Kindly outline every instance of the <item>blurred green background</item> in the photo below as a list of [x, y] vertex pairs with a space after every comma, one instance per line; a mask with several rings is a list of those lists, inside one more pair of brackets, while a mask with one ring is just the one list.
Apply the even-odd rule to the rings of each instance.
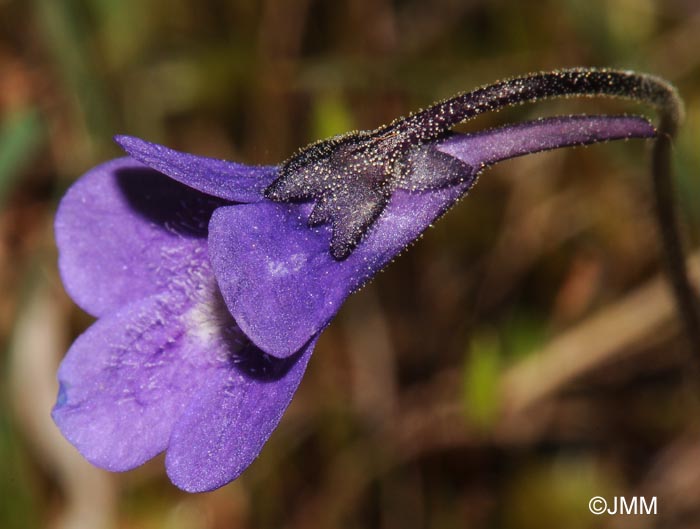
[[[686, 101], [687, 118], [674, 152], [683, 228], [689, 247], [697, 247], [700, 224], [700, 6], [696, 0], [405, 0], [265, 0], [0, 0], [0, 340], [2, 344], [0, 419], [0, 528], [388, 528], [700, 528], [700, 402], [683, 338], [661, 272], [648, 175], [648, 143], [632, 141], [545, 153], [503, 163], [485, 173], [471, 194], [365, 289], [351, 298], [323, 337], [293, 404], [260, 457], [239, 480], [213, 493], [189, 496], [169, 484], [160, 458], [131, 473], [115, 475], [90, 467], [60, 436], [48, 416], [56, 391], [55, 368], [72, 340], [91, 323], [66, 297], [57, 276], [51, 223], [58, 198], [87, 168], [121, 153], [110, 139], [116, 132], [136, 135], [177, 149], [254, 164], [276, 163], [310, 141], [355, 128], [371, 128], [458, 91], [529, 71], [581, 65], [629, 68], [658, 74], [675, 83]], [[616, 102], [564, 100], [530, 105], [475, 119], [468, 130], [539, 116], [578, 112], [650, 112], [645, 108]], [[658, 516], [592, 516], [587, 501], [594, 495], [658, 498]]]

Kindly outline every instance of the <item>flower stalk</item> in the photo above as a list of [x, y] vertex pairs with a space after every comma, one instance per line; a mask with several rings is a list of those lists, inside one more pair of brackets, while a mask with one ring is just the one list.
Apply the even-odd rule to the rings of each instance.
[[[266, 190], [266, 196], [275, 201], [315, 200], [315, 207], [309, 218], [310, 226], [327, 223], [334, 226], [330, 252], [338, 260], [344, 260], [353, 252], [383, 211], [395, 190], [402, 187], [412, 189], [442, 185], [447, 181], [458, 182], [465, 170], [450, 161], [434, 171], [433, 182], [422, 182], [418, 185], [408, 175], [415, 170], [409, 154], [424, 145], [443, 139], [449, 135], [453, 127], [486, 112], [545, 99], [568, 97], [606, 97], [626, 99], [650, 105], [656, 109], [660, 116], [652, 157], [652, 177], [660, 234], [677, 306], [696, 356], [700, 362], [700, 308], [687, 275], [683, 249], [676, 218], [671, 165], [671, 145], [683, 116], [683, 103], [672, 84], [656, 76], [629, 71], [589, 68], [572, 68], [531, 74], [502, 81], [457, 95], [371, 131], [354, 132], [311, 144], [299, 151], [281, 166], [279, 177]], [[434, 154], [432, 164], [439, 163]]]
[[[659, 114], [659, 122], [651, 156], [651, 172], [655, 201], [655, 211], [666, 262], [666, 266], [678, 309], [696, 359], [700, 362], [700, 308], [695, 291], [689, 279], [677, 219], [673, 186], [672, 145], [684, 115], [683, 104], [674, 86], [659, 77], [634, 72], [603, 69], [577, 68], [565, 70], [539, 73], [499, 82], [453, 98], [443, 102], [440, 111], [451, 117], [454, 125], [486, 111], [498, 110], [504, 107], [551, 98], [582, 96], [592, 97], [603, 96], [627, 99], [653, 106]], [[425, 121], [426, 116], [422, 111], [411, 118], [417, 122]]]
[[[651, 156], [651, 172], [655, 201], [655, 211], [666, 262], [666, 266], [678, 309], [696, 359], [700, 362], [700, 308], [695, 291], [689, 279], [677, 219], [673, 186], [672, 145], [684, 115], [683, 103], [674, 87], [666, 81], [656, 76], [627, 71], [585, 68], [577, 68], [539, 73], [495, 83], [444, 101], [439, 106], [439, 111], [449, 116], [453, 125], [472, 118], [483, 112], [498, 110], [504, 107], [551, 98], [583, 96], [592, 97], [603, 96], [627, 99], [653, 106], [659, 114], [659, 122]], [[427, 120], [426, 112], [421, 112], [410, 118], [417, 123]]]

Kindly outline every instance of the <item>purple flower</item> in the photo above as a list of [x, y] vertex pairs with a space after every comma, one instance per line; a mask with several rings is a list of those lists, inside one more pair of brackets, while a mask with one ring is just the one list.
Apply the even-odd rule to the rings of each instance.
[[[307, 220], [313, 208], [311, 203], [275, 203], [258, 196], [255, 201], [242, 200], [242, 192], [219, 185], [225, 179], [222, 165], [210, 173], [210, 164], [224, 164], [181, 153], [134, 138], [122, 137], [116, 139], [130, 156], [194, 188], [226, 200], [247, 202], [218, 208], [210, 220], [209, 257], [226, 305], [243, 332], [259, 347], [270, 355], [282, 358], [294, 354], [328, 324], [348, 295], [359, 288], [412, 242], [468, 190], [484, 167], [508, 158], [554, 148], [622, 138], [653, 136], [654, 130], [647, 120], [634, 117], [610, 117], [570, 116], [537, 121], [469, 135], [456, 135], [430, 145], [429, 149], [445, 154], [462, 163], [462, 181], [420, 191], [398, 190], [361, 244], [346, 259], [336, 260], [329, 251], [332, 229], [327, 225], [308, 227]], [[431, 169], [427, 162], [421, 172], [426, 179]]]
[[[216, 488], [235, 478], [255, 458], [284, 412], [301, 378], [316, 340], [312, 340], [289, 359], [276, 359], [260, 351], [243, 334], [224, 306], [207, 255], [207, 223], [214, 209], [227, 203], [182, 185], [127, 157], [98, 166], [80, 179], [63, 198], [56, 217], [56, 234], [60, 255], [60, 269], [67, 291], [82, 308], [99, 319], [73, 345], [59, 369], [60, 390], [52, 416], [65, 436], [91, 463], [116, 472], [136, 467], [168, 448], [166, 463], [172, 481], [185, 490], [198, 491]], [[257, 171], [263, 178], [265, 169]]]
[[[130, 470], [165, 450], [168, 475], [176, 486], [188, 491], [212, 490], [234, 479], [256, 458], [295, 393], [317, 339], [345, 299], [412, 242], [468, 190], [484, 167], [508, 158], [549, 149], [631, 137], [651, 138], [656, 132], [646, 119], [626, 116], [568, 116], [535, 121], [472, 134], [444, 133], [380, 153], [390, 158], [399, 151], [401, 167], [386, 178], [379, 168], [371, 181], [360, 181], [341, 163], [361, 156], [373, 168], [384, 161], [376, 152], [376, 138], [366, 145], [344, 151], [347, 136], [318, 145], [279, 167], [253, 167], [181, 153], [131, 137], [116, 138], [129, 156], [100, 165], [83, 176], [64, 196], [56, 216], [56, 237], [60, 255], [59, 266], [66, 289], [79, 306], [99, 319], [72, 345], [59, 370], [60, 390], [52, 416], [67, 439], [92, 463], [112, 471]], [[284, 180], [305, 171], [310, 164], [332, 173], [343, 171], [358, 185], [323, 188], [320, 196]], [[358, 228], [344, 229], [356, 212], [363, 219]]]

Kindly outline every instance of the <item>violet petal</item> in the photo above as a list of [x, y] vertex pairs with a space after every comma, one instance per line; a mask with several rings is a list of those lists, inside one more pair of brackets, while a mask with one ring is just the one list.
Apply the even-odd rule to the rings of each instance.
[[[258, 346], [269, 354], [280, 357], [292, 355], [312, 337], [325, 327], [348, 295], [362, 285], [419, 235], [469, 189], [479, 168], [503, 159], [541, 150], [624, 137], [649, 137], [655, 131], [646, 121], [630, 117], [590, 118], [575, 117], [539, 121], [478, 133], [450, 137], [440, 149], [465, 161], [465, 168], [473, 167], [473, 174], [465, 174], [462, 182], [445, 188], [413, 192], [397, 189], [388, 205], [360, 245], [343, 261], [332, 259], [329, 250], [331, 231], [327, 225], [309, 229], [307, 222], [312, 204], [279, 204], [266, 202], [219, 208], [213, 215], [210, 224], [209, 252], [218, 283], [227, 305], [242, 330]], [[591, 128], [602, 128], [592, 134]]]
[[230, 201], [246, 203], [263, 200], [263, 191], [277, 176], [277, 166], [252, 166], [184, 153], [131, 136], [116, 136], [115, 140], [131, 157], [179, 182], [207, 194]]
[[279, 422], [297, 388], [305, 370], [316, 340], [315, 339], [294, 356], [284, 360], [261, 356], [257, 350], [251, 355], [243, 355], [233, 360], [231, 369], [217, 371], [199, 391], [175, 426], [170, 441], [166, 456], [166, 465], [169, 477], [175, 485], [189, 492], [200, 492], [215, 489], [234, 479], [252, 463]]
[[206, 252], [207, 224], [212, 211], [225, 202], [194, 191], [129, 158], [121, 158], [101, 165], [90, 171], [70, 188], [60, 203], [55, 220], [56, 243], [59, 249], [59, 268], [67, 293], [87, 312], [99, 316], [132, 301], [144, 298], [161, 291], [170, 278], [179, 275], [189, 267], [193, 253]]
[[347, 296], [371, 277], [414, 239], [469, 187], [469, 182], [458, 186], [421, 193], [398, 190], [362, 244], [345, 261], [336, 261], [328, 251], [331, 234], [329, 227], [309, 228], [306, 221], [309, 211], [309, 206], [268, 203], [250, 204], [219, 208], [214, 212], [210, 225], [209, 253], [215, 273], [227, 306], [245, 334], [259, 347], [273, 356], [284, 357], [295, 353], [314, 335], [322, 330]]
[[114, 471], [128, 470], [145, 462], [165, 449], [173, 427], [197, 389], [212, 377], [212, 373], [226, 366], [225, 355], [223, 360], [195, 333], [186, 333], [185, 308], [169, 294], [159, 294], [131, 304], [99, 320], [75, 341], [61, 365], [58, 375], [61, 389], [52, 416], [65, 437], [93, 464]]

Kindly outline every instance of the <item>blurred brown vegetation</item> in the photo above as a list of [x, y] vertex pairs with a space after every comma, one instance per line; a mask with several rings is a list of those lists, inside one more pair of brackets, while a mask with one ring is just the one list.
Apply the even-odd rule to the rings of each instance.
[[[355, 0], [332, 2], [305, 0], [0, 0], [0, 339], [4, 345], [0, 375], [0, 528], [38, 528], [466, 528], [700, 528], [700, 403], [687, 348], [662, 277], [647, 172], [648, 145], [635, 141], [534, 155], [502, 164], [486, 173], [470, 195], [364, 290], [352, 297], [323, 337], [296, 399], [260, 457], [239, 480], [214, 493], [190, 496], [170, 486], [159, 459], [133, 472], [116, 476], [91, 467], [62, 439], [48, 417], [56, 389], [54, 370], [69, 344], [91, 321], [68, 300], [57, 276], [51, 222], [61, 193], [88, 168], [120, 153], [110, 139], [116, 132], [136, 135], [186, 151], [251, 163], [275, 163], [310, 141], [354, 128], [371, 128], [455, 92], [528, 71], [580, 65], [630, 68], [658, 74], [676, 83], [687, 104], [687, 121], [675, 147], [676, 181], [688, 247], [697, 247], [700, 217], [700, 5], [693, 0], [433, 0]], [[469, 129], [555, 113], [649, 110], [617, 102], [568, 100], [537, 104], [478, 118]], [[586, 506], [593, 495], [658, 497], [658, 516], [592, 516]]]

